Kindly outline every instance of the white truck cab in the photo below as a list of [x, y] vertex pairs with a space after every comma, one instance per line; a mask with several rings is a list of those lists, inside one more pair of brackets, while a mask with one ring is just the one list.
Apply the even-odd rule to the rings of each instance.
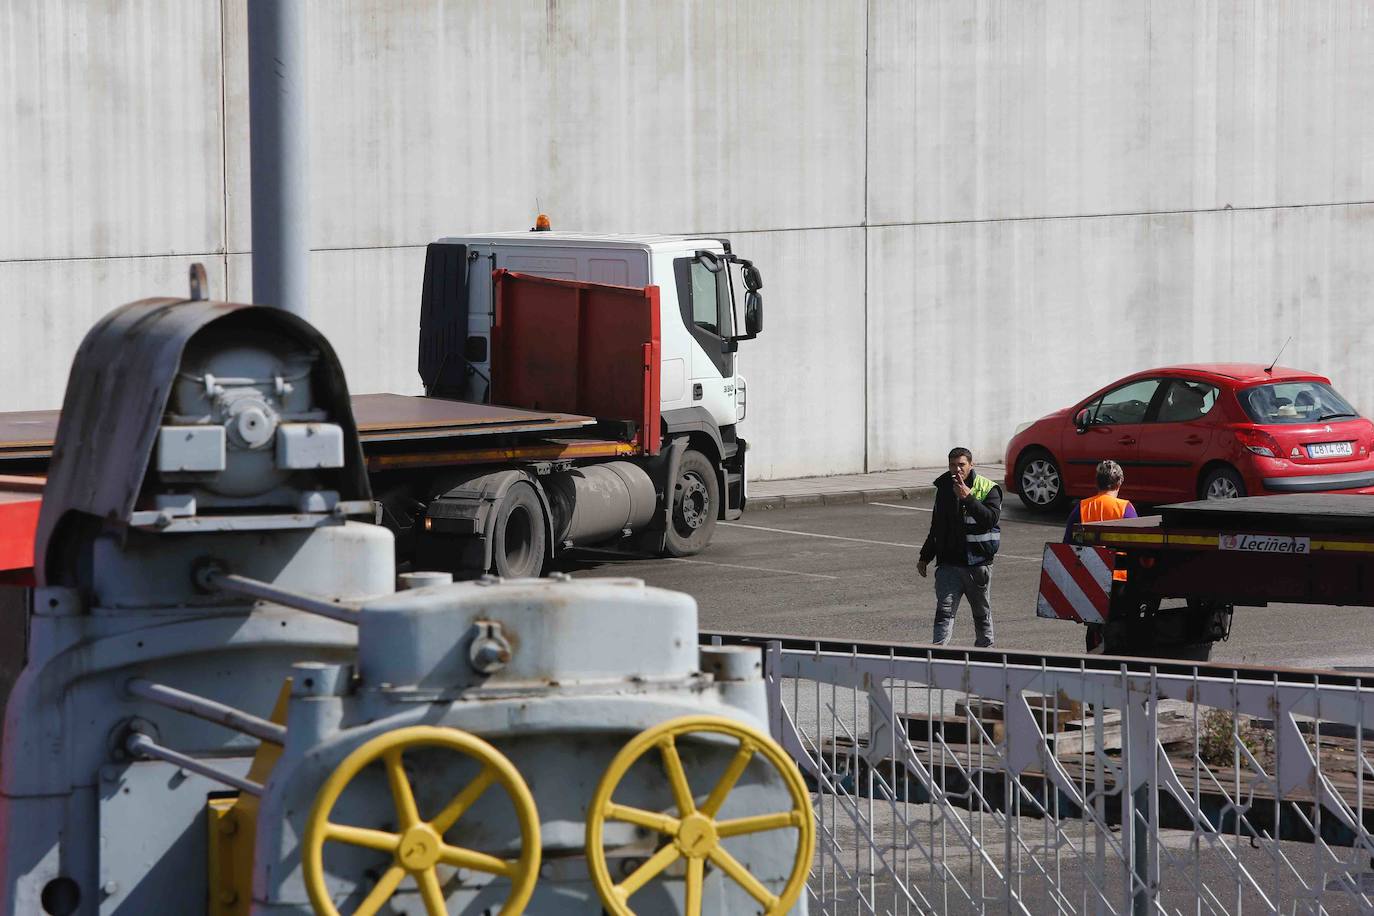
[[[730, 272], [743, 273], [741, 286], [758, 280], [758, 271], [748, 262], [735, 257], [724, 239], [652, 235], [612, 235], [543, 231], [494, 233], [441, 239], [437, 244], [466, 246], [468, 262], [468, 320], [469, 354], [470, 371], [462, 399], [485, 402], [490, 375], [489, 348], [474, 343], [471, 338], [489, 339], [493, 315], [492, 273], [497, 269], [561, 279], [635, 287], [659, 286], [661, 311], [661, 410], [670, 423], [673, 411], [704, 409], [717, 427], [731, 427], [743, 418], [746, 407], [746, 382], [738, 375], [736, 342], [756, 336], [758, 327], [751, 333], [737, 333], [737, 316], [745, 309]], [[758, 294], [759, 283], [747, 293]]]

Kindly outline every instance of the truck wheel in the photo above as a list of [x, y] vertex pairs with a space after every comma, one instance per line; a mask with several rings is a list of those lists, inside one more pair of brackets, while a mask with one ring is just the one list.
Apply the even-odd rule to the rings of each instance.
[[683, 455], [672, 494], [672, 515], [665, 539], [664, 554], [673, 557], [683, 557], [695, 554], [706, 547], [714, 533], [720, 504], [720, 489], [715, 469], [704, 454], [688, 449]]
[[1061, 469], [1053, 455], [1044, 449], [1035, 448], [1029, 450], [1022, 455], [1015, 468], [1015, 479], [1018, 493], [1023, 504], [1032, 511], [1059, 512], [1063, 510], [1068, 500]]
[[494, 526], [492, 548], [493, 569], [498, 575], [508, 578], [529, 578], [541, 575], [547, 553], [548, 536], [542, 507], [534, 489], [528, 482], [518, 482], [511, 485], [501, 500]]

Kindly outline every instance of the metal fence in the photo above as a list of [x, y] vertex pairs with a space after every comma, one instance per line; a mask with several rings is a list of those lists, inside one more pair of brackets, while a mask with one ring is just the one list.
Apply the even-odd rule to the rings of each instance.
[[1083, 913], [1374, 913], [1374, 812], [1367, 810], [1365, 781], [1374, 779], [1374, 759], [1364, 737], [1374, 722], [1374, 679], [1332, 672], [1025, 655], [706, 633], [711, 640], [764, 646], [772, 731], [800, 766], [814, 792], [819, 844], [809, 883], [812, 914]]

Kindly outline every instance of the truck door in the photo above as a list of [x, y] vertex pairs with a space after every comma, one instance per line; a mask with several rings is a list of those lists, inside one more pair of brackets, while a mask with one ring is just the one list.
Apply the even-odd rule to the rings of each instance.
[[721, 426], [735, 423], [734, 387], [735, 367], [734, 355], [725, 345], [734, 332], [730, 301], [728, 267], [723, 265], [716, 273], [693, 257], [674, 258], [674, 272], [682, 319], [695, 343], [690, 360], [690, 396], [692, 406], [704, 406]]
[[1121, 493], [1124, 499], [1134, 492], [1133, 472], [1139, 452], [1139, 442], [1145, 419], [1160, 387], [1159, 379], [1145, 379], [1135, 381], [1111, 390], [1085, 408], [1087, 423], [1078, 430], [1071, 446], [1065, 449], [1066, 457], [1064, 471], [1069, 492], [1075, 496], [1090, 495], [1096, 491], [1095, 476], [1096, 464], [1105, 459], [1114, 459], [1126, 470], [1126, 486]]

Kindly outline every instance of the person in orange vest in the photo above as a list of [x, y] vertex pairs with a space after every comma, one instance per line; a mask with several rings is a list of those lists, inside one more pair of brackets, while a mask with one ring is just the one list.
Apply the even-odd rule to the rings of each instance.
[[1117, 462], [1107, 459], [1098, 464], [1096, 470], [1096, 482], [1098, 491], [1095, 496], [1081, 500], [1073, 509], [1067, 521], [1063, 542], [1072, 544], [1074, 528], [1076, 524], [1127, 518], [1135, 518], [1139, 516], [1131, 502], [1120, 498], [1118, 494], [1124, 482], [1124, 471]]

